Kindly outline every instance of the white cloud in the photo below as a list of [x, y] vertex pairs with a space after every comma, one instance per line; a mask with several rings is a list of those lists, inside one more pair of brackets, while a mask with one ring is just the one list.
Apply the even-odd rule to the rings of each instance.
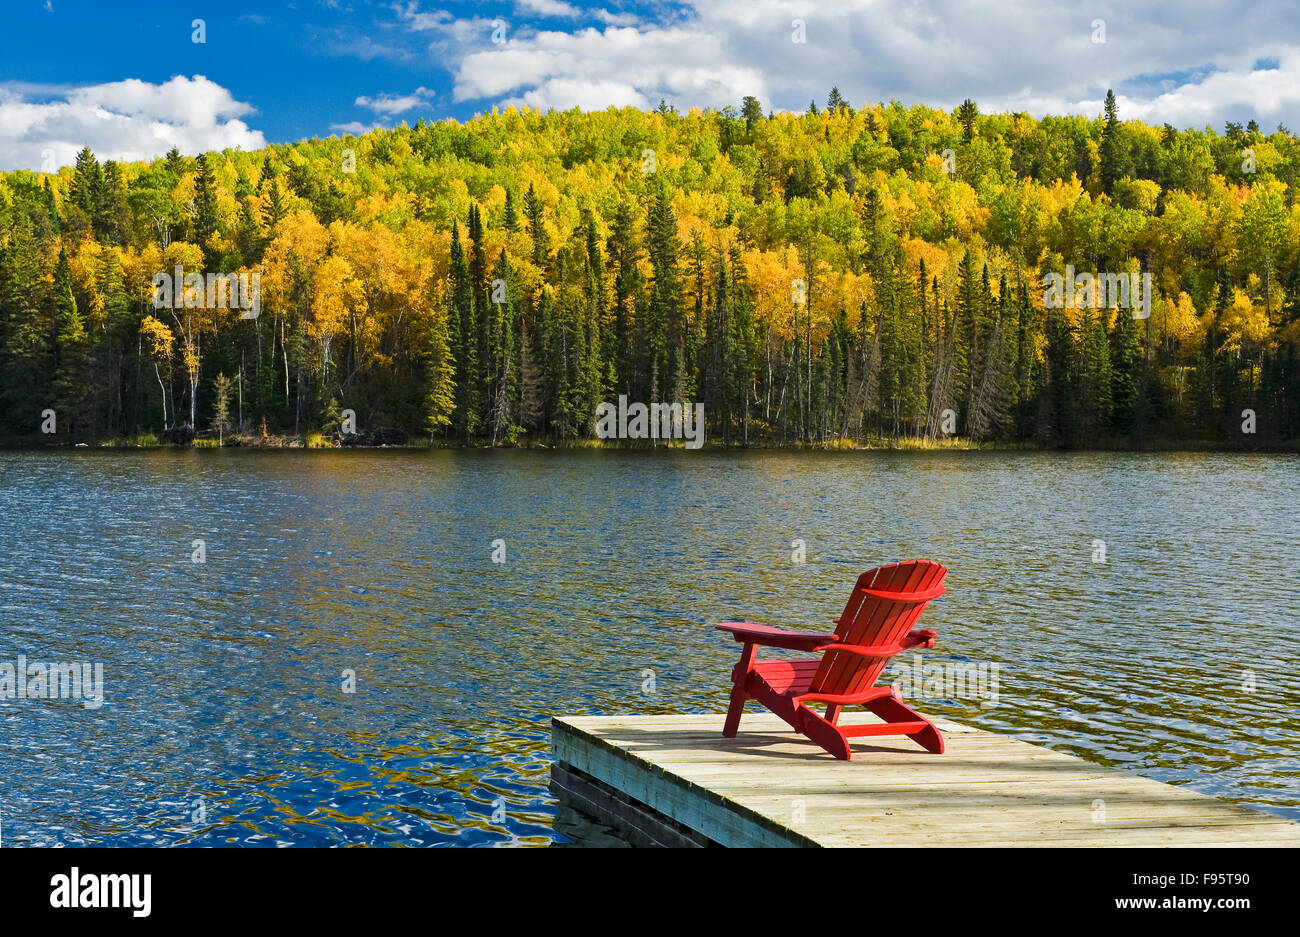
[[70, 164], [83, 145], [89, 145], [101, 160], [146, 160], [166, 152], [174, 146], [187, 155], [227, 148], [258, 149], [267, 144], [263, 134], [240, 119], [254, 112], [252, 105], [235, 100], [228, 90], [199, 74], [190, 78], [178, 75], [158, 85], [136, 79], [52, 90], [14, 84], [0, 85], [0, 169], [25, 168], [39, 170]]
[[592, 17], [607, 25], [628, 26], [637, 24], [641, 20], [637, 15], [625, 12], [615, 13], [602, 8], [584, 9], [562, 0], [517, 0], [516, 7], [521, 14], [534, 14], [548, 18], [576, 20], [585, 17]]
[[643, 107], [657, 103], [660, 97], [689, 99], [689, 103], [720, 106], [738, 102], [745, 94], [765, 94], [765, 77], [759, 66], [728, 62], [723, 36], [678, 28], [640, 30], [628, 27], [611, 27], [601, 31], [590, 27], [573, 33], [550, 31], [471, 53], [462, 59], [455, 73], [454, 97], [459, 100], [507, 96], [503, 103], [556, 108], [580, 107], [589, 109], [630, 104]]
[[575, 6], [562, 0], [517, 0], [517, 5], [521, 11], [536, 13], [543, 16], [561, 18], [576, 18], [581, 15], [582, 10]]
[[399, 18], [413, 30], [418, 31], [441, 30], [457, 20], [452, 14], [444, 10], [425, 12], [420, 12], [418, 2], [412, 1], [405, 4], [398, 4], [394, 8]]
[[[1117, 94], [1117, 104], [1121, 115], [1156, 125], [1168, 123], [1178, 127], [1211, 127], [1221, 133], [1225, 120], [1245, 121], [1252, 118], [1258, 120], [1266, 133], [1279, 122], [1291, 124], [1300, 112], [1300, 50], [1291, 49], [1282, 57], [1275, 68], [1248, 68], [1220, 71], [1200, 79], [1186, 82], [1151, 97], [1135, 97]], [[1039, 107], [1055, 113], [1068, 112], [1092, 115], [1102, 112], [1104, 101], [1099, 98], [1079, 101], [1040, 101]]]
[[416, 108], [428, 105], [433, 96], [433, 92], [425, 87], [420, 87], [410, 94], [400, 95], [380, 94], [372, 98], [367, 96], [358, 96], [354, 102], [356, 106], [367, 108], [378, 113], [389, 115], [397, 115]]
[[[559, 108], [656, 103], [662, 96], [679, 107], [738, 105], [745, 94], [757, 96], [765, 107], [803, 110], [811, 98], [822, 104], [832, 84], [852, 103], [897, 100], [951, 108], [970, 96], [984, 109], [1096, 115], [1107, 88], [1116, 88], [1123, 117], [1184, 126], [1221, 126], [1227, 120], [1300, 125], [1300, 18], [1270, 0], [1246, 0], [1223, 8], [1198, 6], [1193, 16], [1175, 2], [1126, 3], [1096, 0], [1085, 11], [1064, 0], [1013, 0], [984, 4], [945, 0], [907, 5], [879, 0], [696, 0], [652, 24], [624, 14], [577, 10], [561, 0], [518, 0], [519, 7], [573, 19], [583, 15], [604, 21], [606, 27], [514, 29], [505, 43], [491, 44], [479, 23], [405, 8], [408, 23], [424, 22], [458, 39], [437, 49], [453, 65], [453, 99]], [[1095, 19], [1106, 20], [1106, 43], [1093, 42]], [[803, 20], [806, 43], [793, 42], [795, 20]], [[1277, 68], [1256, 68], [1260, 60], [1276, 60]]]
[[635, 25], [641, 21], [637, 15], [630, 13], [616, 13], [603, 9], [597, 9], [591, 12], [595, 17], [607, 25], [622, 26], [628, 26]]
[[619, 107], [629, 106], [647, 110], [653, 106], [652, 102], [633, 86], [617, 81], [596, 81], [588, 79], [555, 78], [546, 82], [544, 86], [527, 91], [522, 96], [510, 98], [503, 103], [507, 106], [529, 107], [544, 111], [552, 108], [561, 109], [577, 107], [583, 110], [602, 110], [610, 106]]
[[341, 123], [334, 123], [330, 124], [330, 130], [336, 132], [358, 136], [369, 132], [375, 129], [388, 129], [384, 124], [377, 122], [366, 123], [354, 120], [349, 122]]

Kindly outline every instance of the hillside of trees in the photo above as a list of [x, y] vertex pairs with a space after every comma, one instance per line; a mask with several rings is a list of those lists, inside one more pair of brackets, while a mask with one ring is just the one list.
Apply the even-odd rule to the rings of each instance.
[[[969, 101], [951, 113], [896, 103], [852, 108], [833, 90], [825, 107], [766, 115], [751, 97], [736, 110], [505, 112], [288, 145], [133, 163], [99, 162], [88, 149], [59, 173], [0, 173], [0, 436], [38, 439], [45, 410], [58, 414], [56, 439], [94, 441], [171, 431], [298, 435], [337, 432], [343, 410], [354, 410], [358, 426], [445, 444], [557, 443], [592, 437], [600, 401], [702, 401], [712, 444], [878, 443], [952, 434], [978, 441], [1048, 446], [1281, 444], [1300, 438], [1300, 207], [1296, 203], [1300, 144], [1284, 126], [1266, 134], [1254, 125], [1184, 131], [1119, 120], [1112, 96], [1098, 118], [983, 114]], [[1147, 319], [1120, 308], [1044, 308], [1044, 274], [1075, 272], [1150, 273], [1154, 294]], [[187, 272], [260, 273], [260, 316], [199, 306], [155, 307], [152, 278], [181, 264]]]

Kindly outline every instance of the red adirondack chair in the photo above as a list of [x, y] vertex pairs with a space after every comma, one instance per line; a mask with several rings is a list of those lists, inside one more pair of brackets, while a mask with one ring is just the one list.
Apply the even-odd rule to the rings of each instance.
[[[833, 634], [799, 633], [747, 622], [721, 622], [714, 627], [731, 633], [743, 646], [741, 658], [732, 673], [733, 688], [723, 736], [735, 737], [746, 700], [755, 699], [835, 757], [850, 759], [849, 737], [905, 735], [932, 753], [944, 752], [944, 740], [935, 725], [906, 705], [894, 688], [873, 686], [891, 657], [907, 649], [933, 646], [936, 632], [913, 629], [927, 603], [943, 595], [947, 568], [928, 560], [915, 560], [873, 568], [860, 575]], [[836, 725], [842, 706], [861, 705], [885, 720], [883, 724], [844, 726]], [[756, 661], [757, 646], [824, 652], [819, 659]], [[809, 707], [812, 703], [826, 703], [824, 717]]]

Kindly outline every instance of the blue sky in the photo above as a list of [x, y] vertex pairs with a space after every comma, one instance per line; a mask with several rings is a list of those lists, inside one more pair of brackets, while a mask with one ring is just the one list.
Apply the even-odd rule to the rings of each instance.
[[[63, 164], [85, 142], [105, 158], [145, 158], [177, 145], [185, 152], [297, 140], [428, 118], [465, 119], [496, 106], [568, 107], [653, 106], [663, 97], [679, 108], [724, 106], [752, 93], [769, 108], [801, 110], [836, 84], [851, 102], [899, 100], [948, 108], [971, 96], [986, 110], [1096, 114], [1108, 86], [1119, 94], [1122, 116], [1185, 127], [1255, 119], [1268, 131], [1281, 122], [1300, 130], [1300, 20], [1289, 3], [1098, 2], [925, 0], [906, 4], [891, 0], [685, 0], [678, 2], [547, 0], [465, 3], [412, 0], [297, 0], [291, 3], [96, 3], [67, 0], [9, 0], [3, 17], [10, 35], [0, 67], [0, 169]], [[204, 43], [193, 42], [195, 18], [203, 19]]]
[[[274, 143], [330, 133], [330, 125], [390, 116], [356, 104], [357, 98], [407, 94], [422, 86], [434, 92], [431, 101], [401, 117], [471, 117], [483, 104], [450, 101], [452, 82], [446, 61], [422, 47], [418, 33], [403, 25], [395, 4], [365, 2], [329, 3], [300, 0], [296, 3], [92, 3], [51, 0], [52, 12], [40, 0], [6, 8], [4, 21], [27, 40], [6, 47], [0, 80], [42, 86], [82, 86], [134, 78], [159, 85], [176, 75], [202, 75], [226, 89], [236, 100], [252, 103], [258, 111], [252, 123]], [[488, 16], [515, 19], [513, 3], [458, 3], [438, 6], [464, 18]], [[203, 18], [206, 29], [205, 43], [193, 43], [193, 19]]]

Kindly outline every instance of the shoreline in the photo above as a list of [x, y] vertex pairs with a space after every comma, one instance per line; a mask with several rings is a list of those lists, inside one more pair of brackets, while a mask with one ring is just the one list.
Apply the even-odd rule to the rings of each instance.
[[216, 440], [196, 439], [189, 442], [167, 442], [147, 433], [139, 437], [124, 437], [95, 440], [45, 440], [35, 437], [0, 437], [0, 451], [87, 450], [139, 451], [236, 449], [250, 451], [395, 451], [512, 450], [644, 452], [659, 451], [748, 452], [1009, 452], [1295, 454], [1300, 453], [1300, 439], [1249, 446], [1230, 446], [1215, 440], [1155, 440], [1140, 445], [1129, 441], [1101, 442], [1092, 446], [1043, 447], [1032, 443], [976, 442], [962, 438], [939, 440], [910, 437], [878, 441], [775, 442], [753, 441], [746, 444], [708, 441], [694, 451], [675, 441], [668, 445], [648, 444], [642, 441], [604, 440], [539, 441], [492, 445], [486, 441], [463, 442], [431, 441], [424, 439], [384, 443], [339, 442], [311, 434], [305, 436], [229, 437], [220, 445]]

